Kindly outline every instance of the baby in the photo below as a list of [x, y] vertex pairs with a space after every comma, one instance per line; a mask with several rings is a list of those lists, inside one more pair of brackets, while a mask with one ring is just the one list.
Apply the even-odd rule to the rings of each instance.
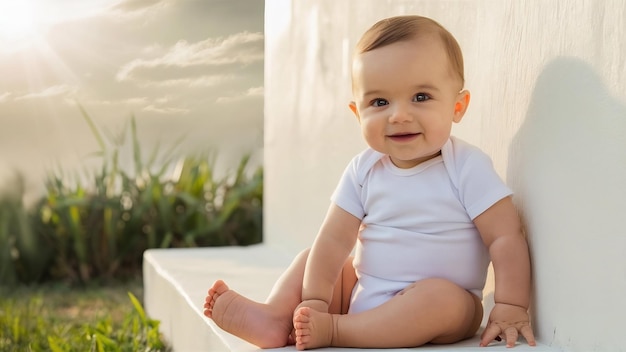
[[427, 343], [449, 344], [474, 336], [480, 327], [483, 311], [481, 300], [489, 262], [493, 262], [495, 273], [495, 304], [480, 342], [481, 347], [503, 338], [511, 348], [521, 333], [530, 345], [536, 345], [528, 314], [530, 283], [530, 259], [519, 217], [511, 199], [511, 192], [496, 173], [488, 156], [475, 147], [450, 135], [453, 123], [461, 122], [470, 101], [470, 93], [464, 89], [464, 70], [461, 50], [453, 36], [437, 22], [421, 16], [400, 16], [381, 20], [366, 31], [356, 46], [352, 71], [353, 100], [349, 105], [360, 124], [363, 136], [369, 147], [350, 162], [331, 198], [331, 205], [311, 249], [298, 255], [276, 284], [265, 303], [254, 302], [236, 293], [219, 279], [209, 290], [204, 305], [204, 314], [225, 330], [262, 348], [281, 347], [292, 343], [300, 350], [330, 346], [362, 348], [396, 348], [420, 346]]

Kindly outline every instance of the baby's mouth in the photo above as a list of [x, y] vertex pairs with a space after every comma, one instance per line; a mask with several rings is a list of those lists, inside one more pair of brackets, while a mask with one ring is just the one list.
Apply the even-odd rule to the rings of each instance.
[[398, 133], [396, 134], [388, 135], [388, 139], [389, 138], [395, 141], [406, 141], [411, 140], [418, 136], [421, 133]]

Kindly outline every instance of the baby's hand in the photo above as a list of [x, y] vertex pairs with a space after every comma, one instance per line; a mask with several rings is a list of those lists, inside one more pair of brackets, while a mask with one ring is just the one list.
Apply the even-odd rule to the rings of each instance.
[[504, 339], [507, 347], [514, 347], [520, 333], [524, 337], [530, 346], [535, 346], [536, 344], [528, 313], [524, 307], [501, 303], [496, 303], [495, 307], [492, 309], [487, 326], [481, 336], [480, 346], [485, 347], [495, 339], [499, 340]]

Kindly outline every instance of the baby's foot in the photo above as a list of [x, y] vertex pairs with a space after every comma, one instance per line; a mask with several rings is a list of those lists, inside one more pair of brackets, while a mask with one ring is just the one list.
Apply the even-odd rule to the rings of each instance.
[[292, 328], [290, 315], [281, 315], [268, 305], [255, 302], [246, 298], [231, 290], [222, 280], [217, 280], [209, 290], [204, 305], [204, 315], [213, 320], [220, 328], [261, 348], [272, 348], [283, 347], [287, 345]]
[[293, 317], [296, 339], [296, 349], [301, 350], [331, 346], [333, 335], [334, 320], [331, 314], [317, 311], [309, 307], [302, 307], [297, 310]]

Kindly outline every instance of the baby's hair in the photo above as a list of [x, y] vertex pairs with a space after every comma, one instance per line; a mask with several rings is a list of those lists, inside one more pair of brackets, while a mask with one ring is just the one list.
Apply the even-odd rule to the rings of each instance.
[[458, 43], [450, 32], [437, 22], [429, 18], [415, 15], [389, 17], [376, 23], [365, 32], [357, 44], [355, 53], [358, 55], [387, 45], [420, 37], [424, 35], [434, 34], [439, 36], [447, 53], [453, 73], [455, 74], [460, 81], [462, 88], [464, 84], [464, 68], [462, 52]]

